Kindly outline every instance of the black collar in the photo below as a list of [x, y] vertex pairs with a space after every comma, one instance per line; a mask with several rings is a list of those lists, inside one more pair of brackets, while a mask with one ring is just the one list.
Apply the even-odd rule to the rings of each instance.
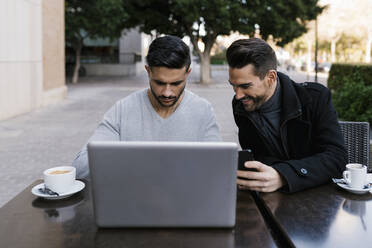
[[302, 106], [297, 94], [294, 84], [295, 84], [288, 76], [282, 73], [278, 72], [277, 73], [277, 74], [282, 84], [281, 83], [282, 89], [282, 99], [281, 120], [283, 121], [291, 118], [294, 116], [300, 115], [302, 112]]

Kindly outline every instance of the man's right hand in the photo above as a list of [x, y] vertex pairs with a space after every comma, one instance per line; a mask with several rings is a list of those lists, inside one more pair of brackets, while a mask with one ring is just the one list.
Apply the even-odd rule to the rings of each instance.
[[238, 178], [237, 181], [239, 188], [262, 192], [272, 192], [277, 190], [285, 185], [286, 183], [285, 179], [273, 168], [258, 161], [248, 161], [244, 164], [247, 169], [254, 169], [257, 171], [246, 171], [238, 170], [237, 173]]

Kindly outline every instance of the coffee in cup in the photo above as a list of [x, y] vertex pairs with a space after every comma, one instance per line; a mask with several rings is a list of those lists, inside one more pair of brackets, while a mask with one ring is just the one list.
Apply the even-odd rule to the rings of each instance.
[[51, 171], [50, 174], [54, 175], [55, 174], [63, 174], [68, 173], [71, 171], [69, 170], [53, 170], [55, 171]]
[[55, 167], [48, 169], [43, 172], [45, 186], [51, 190], [59, 194], [62, 194], [70, 190], [73, 185], [74, 185], [76, 176], [76, 170], [74, 167], [70, 166], [61, 166], [59, 167]]
[[349, 187], [357, 189], [363, 189], [365, 185], [366, 181], [367, 171], [367, 167], [361, 164], [355, 163], [351, 163], [346, 165], [346, 171], [343, 172], [343, 177], [346, 182], [349, 186]]

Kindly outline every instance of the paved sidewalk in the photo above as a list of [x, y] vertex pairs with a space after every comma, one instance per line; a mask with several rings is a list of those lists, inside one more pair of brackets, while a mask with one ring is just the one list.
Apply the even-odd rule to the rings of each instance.
[[[122, 78], [116, 77], [108, 77], [82, 78], [80, 83], [73, 85], [69, 84], [67, 98], [59, 103], [4, 121], [0, 121], [0, 176], [1, 180], [0, 195], [0, 207], [34, 181], [42, 177], [42, 171], [47, 168], [55, 166], [70, 164], [77, 153], [91, 135], [105, 112], [118, 100], [139, 89], [147, 87], [148, 83], [146, 74], [142, 74], [135, 77]], [[206, 86], [195, 83], [198, 79], [198, 72], [194, 71], [187, 86], [187, 88], [210, 101], [214, 107], [222, 136], [224, 140], [237, 142], [236, 128], [233, 119], [231, 107], [232, 90], [226, 82], [227, 76], [227, 71], [218, 72], [221, 76], [213, 74], [215, 83]]]

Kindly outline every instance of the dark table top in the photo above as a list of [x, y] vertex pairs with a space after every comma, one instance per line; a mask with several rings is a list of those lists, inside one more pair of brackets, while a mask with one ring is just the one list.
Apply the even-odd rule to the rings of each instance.
[[31, 185], [0, 209], [0, 247], [10, 247], [14, 248], [21, 247], [51, 247], [56, 248], [65, 247], [221, 247], [225, 248], [234, 247], [276, 247], [275, 243], [252, 197], [249, 192], [238, 192], [236, 227], [232, 229], [98, 229], [94, 222], [90, 186], [85, 180], [86, 188], [82, 191], [67, 199], [52, 201], [39, 198], [31, 194], [31, 188], [43, 181], [39, 180]]
[[368, 193], [363, 195], [358, 195], [350, 193], [333, 184], [326, 185], [303, 191], [292, 194], [284, 194], [279, 192], [269, 193], [261, 193], [260, 197], [271, 212], [275, 220], [282, 228], [296, 247], [348, 247], [372, 247], [372, 194]]

